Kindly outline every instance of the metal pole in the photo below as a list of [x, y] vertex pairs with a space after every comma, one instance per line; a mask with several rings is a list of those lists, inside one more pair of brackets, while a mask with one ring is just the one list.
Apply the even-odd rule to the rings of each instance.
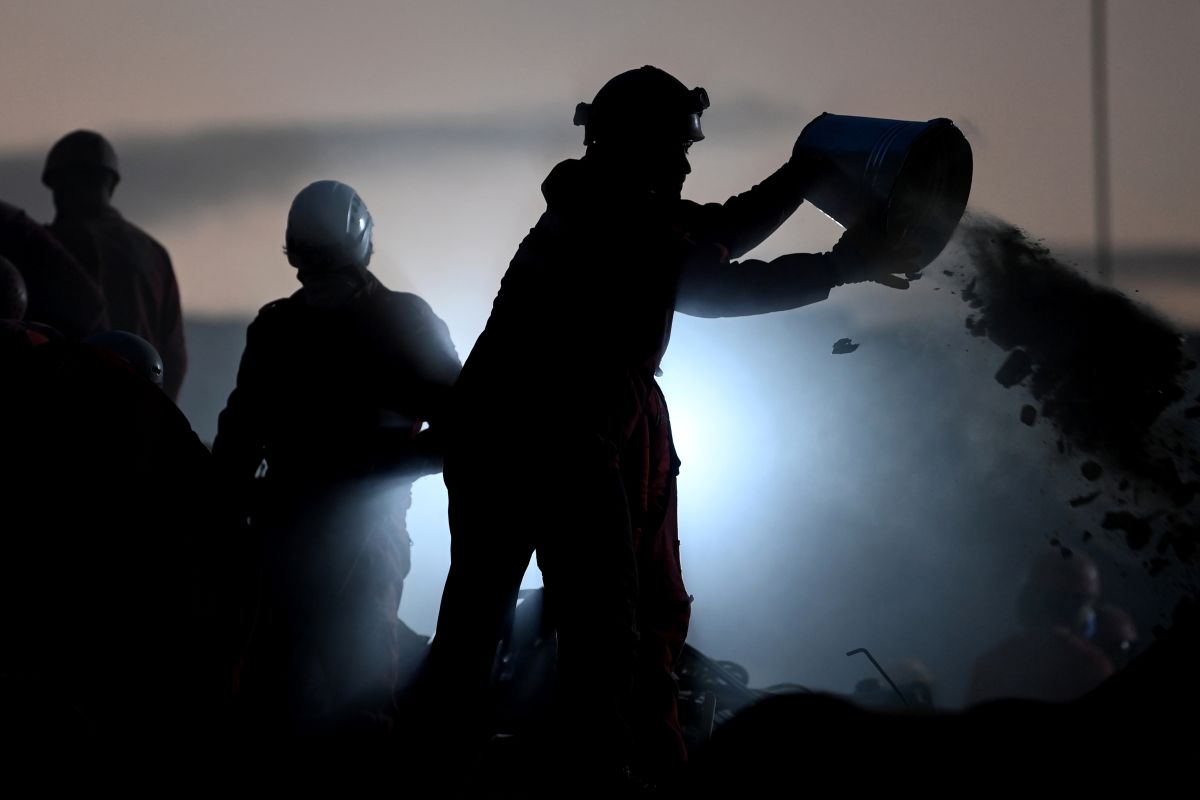
[[866, 656], [888, 683], [904, 705], [910, 708], [910, 703], [895, 683], [879, 663], [866, 648], [857, 648], [846, 653], [847, 657], [861, 653], [866, 655]]
[[1102, 282], [1111, 283], [1113, 279], [1109, 150], [1107, 44], [1107, 0], [1091, 0], [1091, 58], [1094, 170], [1096, 259], [1098, 276]]

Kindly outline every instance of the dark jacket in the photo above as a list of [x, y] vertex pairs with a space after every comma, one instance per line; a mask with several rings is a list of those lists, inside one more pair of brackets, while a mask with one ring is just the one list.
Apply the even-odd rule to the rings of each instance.
[[1024, 631], [1005, 640], [977, 660], [973, 669], [967, 699], [968, 706], [991, 700], [1017, 698], [1059, 703], [1069, 702], [1096, 688], [1113, 673], [1114, 668], [1102, 651], [1086, 640], [1063, 629], [1035, 629]]
[[249, 481], [265, 458], [268, 478], [273, 485], [324, 486], [394, 468], [403, 469], [413, 450], [416, 433], [426, 421], [435, 433], [451, 387], [461, 367], [446, 325], [419, 296], [389, 290], [370, 274], [366, 286], [344, 306], [334, 310], [310, 307], [301, 291], [265, 306], [250, 326], [235, 388], [220, 416], [213, 454], [225, 475], [236, 482]]
[[146, 339], [160, 352], [164, 366], [164, 389], [172, 399], [177, 398], [186, 371], [187, 361], [178, 283], [168, 253], [156, 240], [125, 219], [112, 207], [84, 216], [59, 213], [50, 227], [51, 233], [71, 252], [102, 290], [110, 329], [127, 331]]
[[231, 545], [218, 526], [211, 457], [178, 408], [155, 386], [110, 353], [62, 340], [7, 353], [3, 363], [4, 386], [22, 389], [0, 393], [1, 484], [5, 494], [5, 556], [0, 566], [0, 658], [9, 690], [19, 687], [35, 713], [23, 721], [18, 714], [6, 721], [15, 726], [58, 728], [54, 736], [81, 734], [72, 725], [94, 725], [93, 734], [136, 738], [202, 736], [228, 689], [228, 670], [232, 662], [227, 619], [221, 616]]
[[566, 160], [555, 167], [542, 186], [548, 208], [520, 246], [505, 275], [486, 327], [466, 363], [456, 392], [464, 421], [510, 414], [552, 391], [586, 401], [604, 395], [603, 388], [631, 372], [654, 372], [668, 343], [674, 311], [709, 317], [749, 315], [792, 308], [824, 299], [835, 282], [834, 270], [826, 255], [792, 254], [767, 262], [751, 259], [733, 262], [772, 234], [801, 203], [803, 186], [797, 167], [786, 165], [750, 190], [723, 203], [703, 205], [680, 199], [660, 199], [651, 194], [632, 196], [611, 184], [602, 170], [586, 160]]

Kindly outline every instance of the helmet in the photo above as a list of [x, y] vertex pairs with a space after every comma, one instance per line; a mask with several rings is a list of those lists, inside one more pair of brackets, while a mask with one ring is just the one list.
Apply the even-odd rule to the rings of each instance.
[[113, 354], [124, 361], [136, 372], [142, 375], [161, 388], [163, 384], [163, 362], [157, 350], [146, 340], [134, 334], [124, 331], [107, 331], [88, 337], [85, 343]]
[[1101, 592], [1100, 574], [1094, 561], [1082, 552], [1063, 552], [1056, 549], [1042, 554], [1032, 564], [1027, 579], [1018, 599], [1018, 615], [1024, 627], [1035, 628], [1051, 625], [1065, 626], [1073, 632], [1086, 633], [1094, 624], [1094, 606]]
[[106, 171], [112, 175], [115, 181], [121, 180], [116, 153], [112, 146], [101, 134], [86, 130], [77, 130], [63, 137], [54, 144], [47, 156], [42, 175], [42, 183], [50, 188], [54, 185], [57, 175], [65, 173], [83, 171]]
[[289, 263], [301, 270], [339, 270], [367, 267], [372, 251], [373, 219], [364, 202], [352, 187], [338, 181], [322, 180], [308, 185], [296, 195], [289, 210], [285, 240]]
[[687, 89], [684, 84], [666, 72], [652, 65], [618, 74], [603, 86], [590, 104], [581, 102], [576, 107], [574, 124], [585, 126], [585, 146], [597, 141], [675, 138], [680, 141], [693, 142], [704, 139], [699, 117], [709, 105], [708, 93], [702, 88]]
[[10, 261], [0, 255], [0, 319], [13, 320], [22, 320], [26, 311], [28, 302], [28, 296], [25, 282], [21, 273]]

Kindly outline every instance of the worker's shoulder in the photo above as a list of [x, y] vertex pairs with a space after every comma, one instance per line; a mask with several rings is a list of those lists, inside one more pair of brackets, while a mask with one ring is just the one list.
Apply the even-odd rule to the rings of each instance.
[[18, 224], [22, 225], [31, 224], [37, 224], [32, 222], [21, 208], [0, 200], [0, 224]]
[[110, 219], [110, 224], [118, 227], [126, 238], [137, 243], [144, 249], [154, 253], [166, 266], [170, 267], [170, 257], [168, 251], [155, 237], [139, 226], [118, 213], [114, 213]]
[[266, 304], [260, 308], [255, 318], [251, 323], [251, 328], [260, 328], [275, 324], [294, 315], [302, 303], [297, 293], [287, 297], [274, 300]]
[[388, 314], [417, 322], [425, 320], [439, 319], [431, 306], [425, 299], [414, 293], [398, 291], [387, 289], [380, 294], [380, 302], [387, 310]]

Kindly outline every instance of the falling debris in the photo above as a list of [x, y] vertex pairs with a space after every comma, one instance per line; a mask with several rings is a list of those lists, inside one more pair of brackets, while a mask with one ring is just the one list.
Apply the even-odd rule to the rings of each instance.
[[837, 355], [853, 353], [859, 348], [859, 344], [853, 342], [848, 338], [841, 338], [833, 344], [832, 354]]
[[1133, 550], [1138, 551], [1144, 549], [1150, 542], [1152, 538], [1152, 530], [1149, 520], [1141, 518], [1129, 512], [1107, 512], [1101, 524], [1105, 530], [1119, 530], [1125, 533], [1127, 545]]
[[1162, 544], [1168, 545], [1182, 563], [1191, 564], [1197, 552], [1200, 541], [1200, 526], [1194, 522], [1186, 524], [1177, 523], [1170, 527], [1163, 537]]
[[1186, 360], [1181, 337], [1164, 320], [1113, 289], [1091, 283], [1015, 227], [998, 220], [972, 215], [960, 226], [959, 240], [975, 265], [975, 274], [961, 294], [976, 312], [972, 330], [1010, 353], [995, 379], [1007, 388], [1030, 378], [1029, 389], [1044, 415], [1075, 445], [1089, 451], [1107, 453], [1129, 468], [1138, 469], [1149, 427], [1168, 406], [1182, 398]]
[[[956, 289], [969, 308], [964, 331], [997, 347], [1002, 362], [993, 377], [1003, 388], [1027, 395], [1018, 417], [1024, 426], [1046, 425], [1053, 429], [1046, 456], [1053, 468], [1084, 477], [1093, 490], [1064, 498], [1076, 513], [1089, 515], [1080, 547], [1104, 546], [1092, 532], [1099, 523], [1106, 531], [1119, 531], [1127, 549], [1143, 553], [1155, 540], [1158, 558], [1190, 564], [1200, 561], [1200, 427], [1200, 399], [1195, 372], [1200, 339], [1182, 336], [1153, 311], [1108, 286], [1095, 284], [1014, 226], [1002, 221], [968, 212], [955, 235], [965, 268], [944, 271], [951, 294]], [[1162, 562], [1141, 561], [1150, 575], [1169, 574], [1187, 591], [1200, 595], [1200, 571], [1167, 570]]]
[[[1032, 373], [1033, 367], [1029, 355], [1021, 349], [1014, 349], [995, 375], [996, 381], [1006, 388], [1010, 388], [1022, 381]], [[984, 329], [981, 323], [975, 323], [974, 331], [980, 331], [975, 335], [982, 335]]]

